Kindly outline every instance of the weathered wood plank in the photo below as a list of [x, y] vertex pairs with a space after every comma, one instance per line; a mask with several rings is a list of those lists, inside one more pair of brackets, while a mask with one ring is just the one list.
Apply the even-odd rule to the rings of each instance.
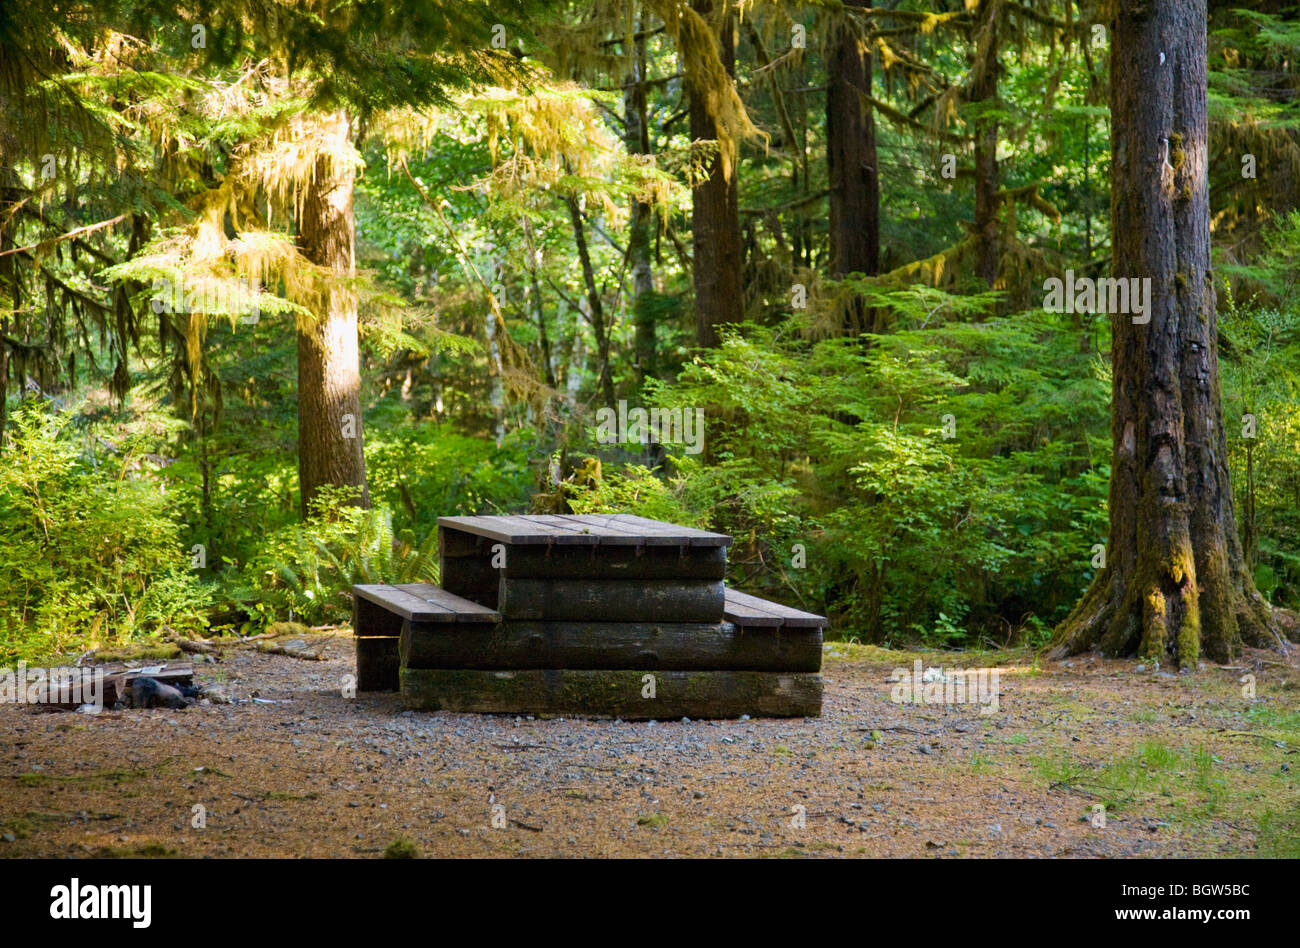
[[427, 622], [479, 621], [488, 622], [498, 621], [500, 617], [494, 610], [431, 584], [421, 583], [397, 586], [370, 584], [353, 586], [354, 602], [366, 601], [408, 620]]
[[435, 669], [600, 669], [731, 670], [813, 672], [820, 670], [822, 655], [821, 629], [773, 630], [755, 629], [743, 632], [729, 623], [548, 622], [507, 620], [495, 626], [468, 630], [433, 624], [404, 623], [400, 645], [401, 664], [407, 667]]
[[718, 622], [722, 620], [725, 594], [722, 582], [662, 580], [613, 580], [502, 578], [500, 585], [499, 610], [504, 617], [512, 619], [662, 622]]
[[451, 557], [472, 556], [476, 557], [484, 554], [492, 541], [487, 538], [472, 534], [447, 525], [439, 525], [437, 529], [438, 533], [438, 550], [440, 559]]
[[[478, 602], [461, 596], [433, 584], [421, 583], [419, 584], [399, 584], [393, 588], [417, 597], [431, 605], [450, 610], [458, 623], [496, 623], [502, 619], [497, 611]], [[422, 621], [418, 617], [408, 617], [415, 621]]]
[[520, 516], [442, 517], [438, 519], [438, 527], [513, 545], [578, 545], [643, 546], [647, 545], [728, 546], [732, 540], [729, 536], [628, 515], [536, 515]]
[[[487, 713], [619, 716], [624, 719], [733, 718], [745, 715], [769, 717], [819, 716], [823, 687], [821, 675], [737, 671], [589, 670], [440, 670], [405, 668], [401, 671], [402, 704], [411, 709]], [[654, 697], [648, 697], [648, 677], [653, 679]]]
[[575, 530], [598, 537], [600, 547], [687, 547], [691, 545], [686, 533], [689, 529], [650, 520], [643, 521], [647, 526], [631, 526], [619, 520], [616, 515], [538, 515], [536, 519], [560, 530]]
[[585, 534], [576, 529], [559, 531], [522, 516], [483, 516], [479, 517], [439, 517], [438, 521], [439, 527], [446, 527], [483, 537], [493, 541], [516, 545], [578, 544], [583, 545], [595, 545], [598, 539], [589, 533]]
[[682, 526], [629, 514], [587, 515], [598, 517], [604, 522], [617, 525], [635, 532], [644, 532], [650, 535], [659, 534], [665, 535], [675, 541], [684, 539], [692, 546], [729, 546], [733, 540], [731, 536], [695, 528]]
[[762, 626], [796, 628], [823, 628], [826, 624], [826, 618], [728, 588], [725, 593], [725, 611], [728, 620], [744, 626]]

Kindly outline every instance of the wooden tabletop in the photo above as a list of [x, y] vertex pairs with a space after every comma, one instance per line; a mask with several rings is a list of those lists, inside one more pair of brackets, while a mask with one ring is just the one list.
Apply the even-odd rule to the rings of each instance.
[[626, 514], [594, 515], [451, 516], [438, 518], [439, 527], [457, 530], [512, 545], [671, 546], [725, 547], [732, 543], [730, 536]]

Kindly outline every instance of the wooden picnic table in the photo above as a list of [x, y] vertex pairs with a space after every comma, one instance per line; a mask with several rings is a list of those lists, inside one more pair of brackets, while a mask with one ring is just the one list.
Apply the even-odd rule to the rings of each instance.
[[728, 535], [627, 514], [585, 515], [446, 516], [438, 518], [440, 585], [354, 586], [360, 690], [399, 687], [408, 707], [435, 710], [619, 715], [624, 718], [817, 714], [821, 699], [820, 663], [824, 618], [724, 588]]

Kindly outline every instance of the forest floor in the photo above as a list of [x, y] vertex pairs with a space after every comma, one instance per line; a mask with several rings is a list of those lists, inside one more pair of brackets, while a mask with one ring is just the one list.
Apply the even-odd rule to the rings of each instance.
[[[97, 716], [0, 705], [0, 856], [378, 856], [400, 838], [426, 856], [956, 857], [1299, 856], [1300, 657], [1250, 652], [1234, 667], [1210, 666], [1189, 677], [1090, 656], [1039, 664], [1030, 652], [906, 653], [834, 642], [826, 647], [824, 712], [820, 719], [636, 722], [403, 712], [396, 694], [342, 696], [340, 683], [355, 661], [349, 638], [327, 636], [319, 663], [236, 648], [219, 663], [196, 666], [197, 681], [221, 681], [239, 702], [180, 710], [105, 711]], [[919, 659], [926, 666], [1001, 669], [1000, 708], [984, 716], [975, 705], [895, 704], [890, 673]], [[1254, 675], [1256, 699], [1243, 697], [1244, 675]]]

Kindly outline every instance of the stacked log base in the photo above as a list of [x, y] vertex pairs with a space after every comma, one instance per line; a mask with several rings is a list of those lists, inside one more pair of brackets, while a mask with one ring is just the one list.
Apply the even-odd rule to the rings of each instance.
[[359, 691], [394, 691], [399, 689], [399, 645], [403, 619], [380, 606], [359, 596], [354, 596], [353, 627], [357, 632], [356, 643], [357, 687]]
[[522, 620], [601, 621], [615, 622], [635, 617], [636, 621], [659, 622], [717, 622], [723, 619], [725, 591], [722, 581], [549, 579], [533, 578], [503, 578], [500, 582], [499, 610], [508, 618]]
[[[490, 670], [402, 668], [401, 693], [404, 705], [409, 709], [488, 713], [529, 713], [559, 715], [605, 715], [630, 720], [685, 718], [734, 718], [743, 715], [776, 717], [819, 716], [823, 686], [820, 674], [731, 671], [599, 670]], [[647, 697], [647, 676], [653, 676], [654, 697]]]
[[455, 626], [451, 635], [446, 627], [412, 622], [403, 624], [400, 656], [403, 667], [424, 669], [632, 669], [815, 672], [820, 669], [822, 650], [821, 628], [742, 628], [730, 622], [712, 623], [579, 622], [506, 620], [492, 627], [478, 626], [468, 630]]

